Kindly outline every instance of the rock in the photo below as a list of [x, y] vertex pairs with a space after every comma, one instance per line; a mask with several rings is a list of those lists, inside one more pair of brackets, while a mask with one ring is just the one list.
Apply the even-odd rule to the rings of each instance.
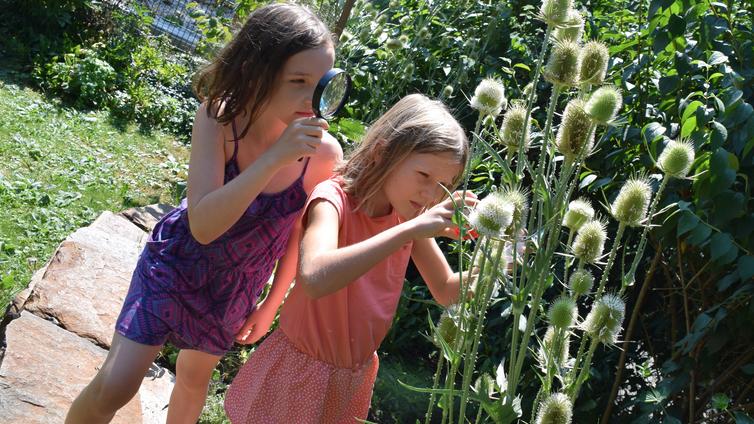
[[106, 212], [99, 217], [90, 227], [82, 228], [73, 233], [59, 246], [41, 275], [35, 274], [33, 289], [23, 305], [24, 309], [44, 318], [55, 320], [65, 329], [93, 341], [103, 347], [109, 347], [115, 323], [122, 306], [139, 255], [146, 238], [146, 234], [122, 217]]
[[[0, 423], [62, 423], [73, 400], [95, 375], [107, 355], [107, 351], [45, 320], [23, 311], [20, 317], [9, 324], [6, 329], [7, 348], [0, 369]], [[145, 377], [140, 391], [114, 418], [113, 423], [165, 423], [167, 406], [174, 382], [173, 374], [153, 364], [152, 370]]]
[[[67, 239], [86, 244], [95, 249], [102, 249], [111, 250], [111, 246], [115, 243], [121, 243], [124, 247], [132, 246], [118, 253], [131, 262], [137, 259], [148, 237], [146, 233], [126, 219], [110, 212], [104, 212], [88, 227], [82, 228], [71, 234]], [[26, 302], [39, 282], [45, 276], [48, 266], [56, 256], [54, 253], [52, 259], [34, 273], [28, 286], [14, 297], [7, 312], [17, 315], [23, 309]]]
[[154, 227], [163, 216], [175, 208], [173, 206], [166, 204], [154, 204], [143, 207], [133, 208], [121, 212], [121, 214], [143, 230], [150, 233]]

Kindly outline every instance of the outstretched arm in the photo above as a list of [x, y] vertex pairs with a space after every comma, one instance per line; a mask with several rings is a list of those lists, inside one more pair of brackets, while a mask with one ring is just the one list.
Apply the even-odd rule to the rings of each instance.
[[323, 199], [316, 199], [309, 207], [305, 232], [301, 244], [298, 280], [310, 297], [316, 298], [327, 295], [339, 290], [365, 273], [403, 245], [412, 240], [415, 231], [410, 221], [400, 224], [361, 242], [338, 249], [339, 223], [339, 215], [334, 205]]
[[[338, 247], [339, 224], [339, 215], [334, 205], [323, 199], [317, 199], [310, 205], [300, 253], [298, 280], [310, 296], [316, 298], [332, 293], [344, 287], [365, 273], [409, 241], [454, 234], [455, 225], [451, 221], [453, 213], [453, 201], [448, 199], [416, 217], [386, 230], [370, 238], [350, 246]], [[473, 204], [476, 200], [470, 192], [465, 202]], [[455, 193], [456, 202], [462, 194]]]
[[[427, 285], [432, 295], [436, 301], [446, 307], [458, 301], [460, 289], [460, 281], [461, 275], [457, 272], [453, 272], [441, 250], [433, 238], [417, 240], [413, 244], [412, 257], [413, 261]], [[464, 280], [473, 277], [472, 273], [467, 271], [463, 275]]]

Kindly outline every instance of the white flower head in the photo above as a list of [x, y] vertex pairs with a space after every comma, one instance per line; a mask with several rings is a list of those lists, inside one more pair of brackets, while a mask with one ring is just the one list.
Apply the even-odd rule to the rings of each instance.
[[469, 218], [470, 222], [477, 230], [481, 234], [489, 237], [498, 238], [502, 237], [506, 229], [512, 223], [515, 210], [514, 205], [504, 197], [502, 192], [493, 192], [480, 201], [472, 212]]
[[471, 107], [477, 110], [482, 114], [487, 115], [491, 115], [495, 117], [499, 115], [503, 108], [507, 107], [507, 101], [503, 84], [498, 80], [491, 78], [486, 78], [479, 83], [470, 102]]

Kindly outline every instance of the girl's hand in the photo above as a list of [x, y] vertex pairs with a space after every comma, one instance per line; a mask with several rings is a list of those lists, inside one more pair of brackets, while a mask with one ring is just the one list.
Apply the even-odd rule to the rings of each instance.
[[308, 118], [299, 118], [290, 123], [278, 139], [268, 151], [273, 157], [275, 161], [286, 164], [293, 162], [303, 157], [311, 156], [315, 154], [318, 146], [322, 143], [322, 139], [329, 126], [325, 120], [314, 117]]
[[[262, 305], [261, 305], [247, 317], [246, 321], [240, 330], [236, 335], [236, 342], [240, 344], [253, 344], [267, 334], [274, 320], [276, 311], [274, 308], [266, 308]], [[271, 311], [267, 309], [272, 309]]]
[[459, 238], [460, 232], [458, 226], [451, 221], [454, 213], [454, 203], [459, 206], [465, 206], [474, 207], [478, 202], [477, 197], [472, 191], [466, 191], [466, 196], [462, 199], [463, 191], [455, 191], [452, 196], [421, 214], [412, 220], [415, 225], [416, 238], [429, 238], [442, 236], [455, 239]]

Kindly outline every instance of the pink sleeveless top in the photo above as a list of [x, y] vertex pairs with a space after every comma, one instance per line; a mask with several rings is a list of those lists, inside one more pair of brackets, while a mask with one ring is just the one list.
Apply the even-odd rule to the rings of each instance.
[[[397, 307], [413, 243], [409, 242], [366, 273], [337, 292], [315, 299], [309, 297], [301, 286], [295, 285], [285, 302], [280, 315], [280, 328], [297, 349], [313, 357], [341, 368], [358, 368], [370, 360], [389, 330]], [[402, 222], [395, 211], [385, 216], [373, 218], [359, 211], [354, 213], [354, 199], [343, 191], [336, 177], [319, 184], [311, 194], [304, 208], [304, 219], [310, 203], [317, 199], [323, 199], [334, 205], [340, 217], [338, 246], [343, 247], [357, 243], [373, 236]]]

